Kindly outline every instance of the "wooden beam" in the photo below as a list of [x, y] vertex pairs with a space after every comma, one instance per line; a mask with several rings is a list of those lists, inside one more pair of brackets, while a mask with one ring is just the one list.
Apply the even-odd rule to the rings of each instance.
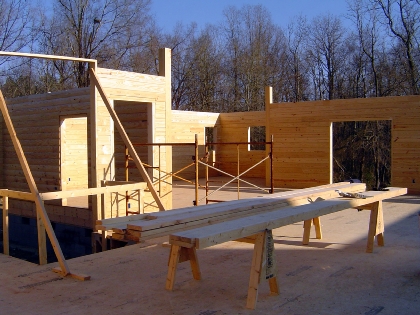
[[59, 263], [61, 270], [61, 274], [64, 276], [68, 275], [70, 271], [64, 257], [48, 216], [42, 199], [41, 198], [36, 185], [25, 156], [17, 136], [4, 99], [2, 92], [0, 90], [0, 108], [6, 125], [19, 161], [30, 189], [35, 199], [35, 203], [40, 216], [50, 240]]
[[23, 200], [30, 201], [35, 201], [35, 198], [32, 193], [26, 192], [17, 191], [5, 189], [0, 189], [0, 196], [6, 196], [13, 199]]
[[196, 229], [175, 233], [170, 236], [170, 242], [175, 241], [194, 244], [199, 249], [205, 248], [211, 246], [228, 241], [237, 239], [254, 234], [266, 229], [271, 230], [278, 227], [303, 221], [342, 210], [359, 206], [406, 194], [407, 188], [400, 188], [390, 187], [388, 191], [371, 191], [364, 193], [368, 197], [365, 199], [341, 198], [316, 202], [302, 206], [290, 207], [284, 208], [279, 211], [275, 211], [251, 216], [203, 227]]
[[[289, 206], [295, 206], [309, 203], [308, 198], [312, 200], [316, 198], [323, 199], [328, 199], [339, 196], [335, 189], [339, 189], [348, 192], [352, 191], [357, 192], [361, 192], [365, 190], [365, 184], [359, 184], [339, 183], [341, 184], [327, 185], [319, 189], [318, 187], [289, 192], [283, 192], [266, 197], [231, 201], [224, 203], [194, 207], [181, 210], [171, 210], [160, 216], [160, 213], [156, 213], [155, 220], [133, 222], [134, 220], [127, 222], [127, 228], [132, 230], [145, 231], [156, 229], [179, 224], [183, 224], [185, 226], [190, 225], [201, 224], [200, 220], [209, 221], [211, 218], [211, 223], [218, 219], [225, 220], [234, 217], [241, 216], [254, 214], [260, 212], [267, 212], [277, 208]], [[149, 219], [153, 218], [153, 214], [150, 214]]]
[[133, 184], [129, 184], [110, 186], [95, 188], [82, 189], [74, 190], [62, 191], [54, 192], [40, 193], [42, 200], [51, 200], [84, 196], [96, 195], [108, 193], [121, 193], [126, 191], [137, 190], [141, 189], [145, 185], [142, 183], [137, 183]]
[[[99, 150], [97, 141], [98, 137], [97, 132], [98, 126], [98, 118], [97, 97], [96, 88], [94, 84], [90, 84], [90, 115], [88, 123], [90, 127], [90, 149], [88, 159], [91, 164], [89, 184], [89, 188], [94, 188], [101, 187], [101, 182], [99, 177], [98, 179], [98, 154]], [[92, 207], [92, 226], [94, 229], [96, 221], [103, 218], [102, 195], [93, 195], [91, 199]]]
[[35, 58], [39, 59], [58, 60], [70, 61], [81, 62], [86, 62], [90, 64], [90, 65], [94, 65], [96, 69], [97, 60], [93, 59], [81, 58], [72, 57], [64, 56], [49, 55], [41, 54], [26, 53], [16, 52], [12, 52], [0, 51], [0, 56], [22, 57]]
[[[160, 48], [159, 51], [159, 76], [165, 77], [165, 136], [166, 142], [171, 142], [173, 133], [172, 126], [172, 104], [171, 81], [171, 50], [167, 48]], [[172, 172], [172, 161], [173, 157], [172, 152], [172, 146], [164, 146], [165, 153], [166, 165], [165, 165], [167, 174]], [[168, 208], [172, 208], [172, 198], [169, 198], [169, 201], [167, 201]], [[172, 184], [172, 177], [169, 177], [165, 182]]]
[[133, 145], [125, 131], [117, 115], [111, 105], [111, 103], [107, 97], [104, 90], [101, 85], [94, 69], [90, 69], [90, 77], [94, 84], [98, 90], [115, 125], [124, 143], [128, 149], [130, 155], [135, 164], [140, 172], [141, 175], [146, 182], [148, 187], [158, 206], [159, 210], [166, 210], [158, 194], [137, 153]]

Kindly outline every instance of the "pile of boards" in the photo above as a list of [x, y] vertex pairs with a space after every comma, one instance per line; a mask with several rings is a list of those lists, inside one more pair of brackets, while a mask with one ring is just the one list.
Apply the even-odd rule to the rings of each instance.
[[303, 205], [318, 201], [339, 197], [338, 191], [348, 193], [360, 193], [366, 191], [366, 185], [363, 183], [356, 183], [343, 182], [303, 189], [281, 192], [254, 198], [237, 200], [221, 203], [177, 209], [159, 212], [98, 220], [96, 224], [96, 229], [105, 233], [114, 240], [139, 242], [145, 240], [172, 234], [172, 233], [228, 221], [276, 210], [287, 207]]

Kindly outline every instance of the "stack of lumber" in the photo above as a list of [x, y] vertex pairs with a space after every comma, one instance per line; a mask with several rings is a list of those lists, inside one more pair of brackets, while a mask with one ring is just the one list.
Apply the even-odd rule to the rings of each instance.
[[177, 232], [170, 236], [170, 244], [178, 244], [182, 243], [182, 246], [189, 247], [193, 246], [197, 249], [201, 249], [218, 244], [233, 240], [239, 239], [253, 235], [265, 230], [271, 230], [283, 226], [307, 220], [351, 208], [373, 209], [373, 204], [380, 202], [385, 199], [401, 196], [407, 193], [407, 188], [390, 187], [385, 191], [369, 191], [364, 193], [362, 198], [341, 197], [328, 200], [324, 200], [302, 206], [294, 206], [282, 208], [281, 211], [272, 211], [241, 218], [227, 222], [223, 222], [210, 226], [204, 227], [200, 229], [192, 229], [187, 231]]
[[111, 231], [112, 238], [118, 240], [139, 242], [142, 240], [165, 236], [175, 232], [206, 226], [218, 223], [268, 212], [291, 206], [297, 206], [307, 204], [316, 201], [334, 198], [339, 196], [336, 190], [344, 192], [357, 193], [363, 192], [367, 189], [364, 183], [353, 183], [343, 182], [338, 183], [278, 193], [262, 197], [230, 201], [222, 203], [185, 208], [147, 214], [143, 214], [124, 217], [105, 219], [97, 221], [96, 229], [100, 231]]

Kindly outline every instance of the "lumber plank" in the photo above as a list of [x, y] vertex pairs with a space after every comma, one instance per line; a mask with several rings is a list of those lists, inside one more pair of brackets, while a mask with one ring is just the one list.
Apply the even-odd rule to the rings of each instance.
[[[250, 202], [255, 202], [258, 204], [262, 202], [261, 199], [285, 198], [292, 197], [298, 197], [302, 196], [315, 198], [308, 193], [312, 192], [318, 196], [318, 195], [338, 189], [348, 192], [361, 192], [366, 190], [366, 184], [350, 184], [347, 182], [342, 182], [338, 183], [297, 190], [292, 190], [263, 196], [256, 198], [252, 198], [229, 201], [233, 208], [233, 206], [245, 204], [250, 205]], [[146, 214], [135, 215], [124, 217], [103, 219], [97, 221], [96, 225], [106, 225], [114, 223], [119, 223], [139, 220], [138, 224], [142, 224], [144, 219], [151, 220], [173, 217], [184, 214], [194, 214], [203, 211], [203, 209], [225, 209], [227, 203], [217, 203], [208, 205], [194, 206], [172, 210], [168, 210], [164, 212], [157, 212]], [[331, 193], [332, 196], [338, 196], [335, 193]], [[137, 224], [137, 222], [132, 222], [133, 224]]]
[[16, 52], [12, 52], [0, 51], [0, 55], [7, 56], [15, 56], [33, 58], [45, 59], [58, 60], [74, 61], [81, 62], [86, 62], [90, 64], [92, 64], [96, 66], [97, 61], [94, 59], [81, 58], [64, 56], [50, 55], [42, 54], [26, 53]]
[[369, 197], [365, 199], [343, 198], [336, 198], [328, 200], [320, 201], [302, 206], [297, 206], [284, 208], [280, 211], [274, 211], [220, 223], [200, 228], [175, 233], [170, 236], [170, 242], [177, 241], [194, 244], [197, 249], [201, 249], [228, 241], [234, 240], [254, 234], [266, 229], [271, 230], [278, 227], [303, 221], [349, 208], [354, 208], [362, 205], [376, 202], [381, 200], [403, 195], [407, 193], [407, 188], [390, 187], [388, 191], [370, 191], [363, 194]]
[[0, 189], [0, 196], [5, 196], [10, 198], [13, 199], [25, 200], [30, 201], [35, 201], [35, 199], [32, 193], [19, 191], [10, 190], [4, 189]]
[[126, 191], [143, 189], [141, 187], [145, 185], [140, 182], [139, 183], [131, 184], [118, 185], [103, 187], [95, 188], [81, 189], [65, 191], [54, 192], [42, 193], [40, 195], [43, 200], [52, 200], [66, 198], [94, 195], [108, 193], [124, 192]]
[[271, 195], [268, 197], [245, 199], [233, 201], [218, 204], [211, 207], [207, 206], [202, 206], [184, 209], [186, 211], [168, 211], [166, 217], [156, 218], [155, 220], [145, 221], [128, 222], [127, 229], [132, 230], [145, 231], [167, 227], [179, 224], [189, 225], [190, 226], [202, 223], [202, 219], [210, 223], [227, 219], [238, 216], [254, 214], [257, 212], [269, 211], [276, 208], [291, 205], [297, 205], [309, 203], [308, 198], [318, 198], [327, 199], [338, 196], [334, 189], [358, 191], [360, 192], [365, 190], [365, 184], [342, 184], [312, 189], [305, 189], [298, 191], [287, 192], [276, 194], [275, 196]]
[[[365, 184], [351, 184], [344, 182], [293, 191], [288, 191], [256, 198], [236, 200], [224, 203], [178, 209], [161, 212], [100, 220], [96, 221], [96, 229], [101, 230], [113, 230], [116, 239], [123, 239], [123, 235], [132, 240], [149, 239], [167, 235], [173, 232], [204, 226], [247, 215], [253, 215], [256, 211], [260, 212], [269, 211], [274, 207], [303, 204], [308, 202], [308, 198], [314, 199], [320, 197], [326, 199], [338, 196], [334, 189], [349, 192], [360, 192], [365, 190]], [[266, 206], [270, 203], [271, 207]], [[236, 208], [240, 210], [231, 210]]]

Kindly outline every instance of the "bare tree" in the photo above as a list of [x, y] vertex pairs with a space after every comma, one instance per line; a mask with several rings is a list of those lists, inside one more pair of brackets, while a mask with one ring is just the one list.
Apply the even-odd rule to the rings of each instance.
[[305, 60], [305, 50], [307, 42], [306, 40], [308, 35], [308, 27], [306, 19], [304, 16], [299, 16], [288, 25], [288, 30], [287, 34], [288, 42], [287, 62], [286, 66], [288, 66], [290, 75], [287, 77], [289, 78], [288, 82], [291, 88], [291, 100], [295, 102], [302, 101], [307, 99], [308, 88], [307, 67]]
[[283, 73], [285, 69], [282, 65], [285, 58], [286, 46], [286, 39], [281, 29], [273, 24], [269, 12], [260, 5], [255, 6], [245, 6], [240, 9], [229, 7], [224, 11], [225, 21], [222, 26], [226, 49], [223, 69], [225, 70], [226, 86], [229, 91], [226, 95], [229, 95], [229, 101], [232, 111], [245, 111], [260, 110], [264, 108], [264, 86], [270, 85], [275, 87], [277, 91], [282, 91], [285, 79]]
[[[172, 35], [167, 35], [163, 41], [165, 46], [171, 48], [172, 52], [172, 108], [178, 110], [182, 109], [185, 110], [195, 110], [191, 105], [188, 96], [188, 82], [191, 75], [193, 66], [192, 61], [192, 44], [196, 36], [197, 31], [197, 27], [195, 23], [193, 23], [186, 27], [182, 23], [178, 23], [175, 27]], [[199, 84], [199, 82], [195, 82], [195, 84]]]
[[420, 9], [420, 5], [419, 1], [405, 0], [371, 0], [373, 4], [377, 5], [383, 14], [384, 21], [388, 26], [390, 32], [400, 43], [404, 51], [406, 64], [408, 68], [410, 91], [411, 94], [419, 94], [419, 66], [416, 61], [416, 57], [419, 53]]
[[311, 25], [309, 58], [312, 64], [312, 70], [313, 80], [317, 94], [317, 98], [323, 98], [332, 99], [337, 98], [338, 94], [336, 87], [338, 73], [343, 70], [342, 64], [346, 59], [344, 45], [344, 38], [346, 33], [339, 19], [329, 14], [325, 15], [319, 16], [314, 19]]
[[[120, 68], [124, 66], [126, 58], [133, 48], [145, 43], [138, 42], [144, 38], [141, 34], [149, 20], [148, 16], [150, 0], [57, 0], [54, 4], [53, 17], [45, 26], [43, 32], [44, 36], [43, 41], [46, 50], [50, 53], [60, 55], [68, 55], [83, 58], [94, 58], [103, 66], [108, 66], [116, 68]], [[88, 85], [88, 76], [87, 65], [82, 63], [74, 63], [72, 70], [75, 83], [79, 87]], [[56, 67], [63, 75], [67, 70], [60, 63], [56, 63]]]
[[0, 50], [5, 51], [19, 51], [26, 46], [29, 45], [33, 38], [32, 34], [33, 27], [36, 20], [33, 14], [33, 9], [31, 5], [31, 1], [25, 0], [0, 0]]

